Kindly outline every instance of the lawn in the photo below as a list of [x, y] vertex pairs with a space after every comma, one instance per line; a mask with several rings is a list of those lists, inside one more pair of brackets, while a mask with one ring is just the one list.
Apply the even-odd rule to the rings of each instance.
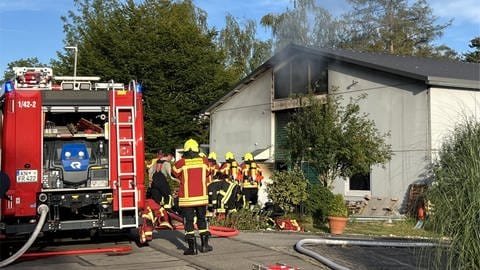
[[378, 221], [366, 222], [352, 221], [348, 223], [344, 233], [347, 234], [352, 234], [373, 236], [390, 237], [398, 237], [427, 238], [436, 237], [435, 233], [431, 231], [426, 230], [423, 228], [419, 229], [415, 229], [416, 221], [408, 219], [407, 220], [386, 222]]
[[[349, 221], [344, 231], [344, 235], [357, 235], [377, 237], [387, 237], [410, 238], [434, 238], [438, 236], [431, 231], [423, 229], [415, 229], [416, 221], [411, 219], [405, 219], [407, 220], [391, 221], [390, 222], [384, 221], [370, 221], [366, 222], [362, 221]], [[314, 227], [312, 224], [307, 222], [307, 223], [302, 224], [305, 228], [306, 231], [328, 233], [328, 225]]]

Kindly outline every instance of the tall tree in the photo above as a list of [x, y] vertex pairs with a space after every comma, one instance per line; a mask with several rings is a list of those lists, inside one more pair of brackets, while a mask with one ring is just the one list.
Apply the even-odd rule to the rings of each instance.
[[220, 47], [225, 51], [227, 59], [226, 63], [228, 68], [235, 74], [238, 80], [240, 80], [260, 65], [271, 56], [271, 41], [263, 41], [256, 38], [256, 23], [252, 20], [247, 20], [243, 27], [238, 22], [233, 16], [229, 14], [225, 17], [226, 23], [225, 28], [221, 30], [218, 40]]
[[[65, 41], [66, 45], [76, 44], [78, 48], [78, 62], [77, 75], [101, 75], [104, 79], [125, 82], [134, 78], [143, 85], [144, 93], [146, 146], [149, 151], [160, 149], [171, 151], [177, 146], [182, 145], [185, 139], [192, 137], [203, 143], [208, 142], [206, 121], [198, 115], [203, 109], [228, 90], [234, 79], [232, 74], [226, 71], [224, 56], [219, 51], [215, 42], [216, 35], [214, 31], [207, 28], [205, 12], [195, 7], [191, 1], [146, 0], [141, 2], [130, 0], [75, 0], [77, 12], [70, 11], [68, 17], [64, 17]], [[71, 59], [69, 55], [60, 54], [59, 68], [71, 75]]]
[[[460, 56], [459, 55], [456, 51], [449, 47], [445, 45], [440, 45], [438, 46], [430, 47], [428, 51], [427, 49], [426, 56], [431, 56], [431, 57], [448, 59], [453, 60], [460, 60]], [[415, 55], [422, 56], [420, 52]]]
[[344, 20], [349, 26], [349, 39], [341, 45], [343, 47], [368, 51], [383, 52], [392, 54], [407, 55], [427, 54], [433, 50], [431, 43], [437, 38], [442, 36], [443, 30], [451, 24], [451, 21], [444, 24], [436, 24], [437, 17], [433, 16], [432, 11], [426, 0], [416, 0], [411, 6], [407, 0], [347, 0], [352, 4], [353, 10], [344, 16]]
[[346, 105], [341, 104], [341, 95], [329, 94], [324, 101], [313, 96], [303, 97], [299, 100], [301, 105], [293, 115], [287, 126], [288, 140], [292, 162], [297, 165], [306, 162], [315, 169], [318, 174], [320, 183], [329, 188], [337, 177], [349, 177], [358, 173], [366, 173], [370, 171], [372, 165], [383, 163], [391, 159], [391, 146], [386, 143], [386, 134], [381, 134], [376, 128], [374, 122], [361, 113], [358, 102], [362, 97], [357, 100], [352, 100]]
[[279, 50], [290, 43], [295, 43], [301, 45], [314, 45], [322, 47], [335, 47], [342, 38], [341, 23], [333, 18], [331, 14], [325, 9], [317, 5], [314, 0], [297, 0], [293, 9], [288, 9], [284, 12], [280, 14], [275, 14], [271, 13], [262, 17], [261, 24], [265, 27], [271, 29], [273, 36], [275, 50]]
[[480, 63], [480, 36], [478, 36], [471, 40], [469, 46], [470, 48], [475, 49], [475, 51], [466, 53], [464, 54], [464, 58], [466, 62]]

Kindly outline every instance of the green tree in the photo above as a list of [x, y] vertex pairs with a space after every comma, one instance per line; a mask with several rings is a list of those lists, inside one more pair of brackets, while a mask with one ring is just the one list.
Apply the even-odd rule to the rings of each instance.
[[317, 5], [314, 0], [299, 0], [295, 2], [294, 9], [288, 9], [284, 12], [280, 14], [275, 14], [271, 13], [262, 17], [261, 23], [264, 27], [269, 28], [272, 32], [275, 50], [278, 50], [291, 43], [302, 45], [314, 45], [322, 47], [335, 47], [342, 39], [341, 23], [333, 18], [331, 14], [325, 9]]
[[392, 158], [391, 146], [386, 143], [387, 134], [382, 134], [377, 130], [373, 121], [368, 119], [367, 115], [360, 112], [359, 101], [366, 96], [361, 96], [345, 105], [341, 104], [342, 96], [335, 94], [329, 94], [324, 100], [320, 100], [314, 96], [299, 97], [300, 106], [293, 115], [287, 127], [289, 149], [292, 163], [299, 164], [306, 162], [315, 169], [319, 176], [320, 183], [329, 188], [337, 177], [349, 177], [357, 173], [368, 173], [372, 165], [384, 163]]
[[451, 25], [451, 21], [444, 24], [436, 24], [437, 17], [433, 16], [432, 11], [426, 0], [417, 0], [410, 5], [408, 0], [347, 0], [352, 5], [353, 10], [345, 15], [344, 19], [349, 28], [348, 38], [342, 45], [342, 47], [365, 51], [383, 52], [392, 54], [405, 55], [416, 55], [420, 54], [424, 55], [433, 50], [431, 43], [437, 38], [442, 36], [444, 29]]
[[[440, 45], [438, 46], [432, 47], [431, 50], [427, 51], [427, 55], [425, 56], [431, 56], [437, 58], [441, 58], [453, 60], [460, 60], [460, 57], [456, 51], [449, 47], [445, 45]], [[416, 55], [421, 56], [420, 52]]]
[[8, 80], [11, 80], [15, 75], [13, 71], [13, 67], [44, 67], [47, 65], [42, 64], [38, 59], [37, 57], [33, 57], [31, 58], [24, 58], [11, 62], [7, 64], [7, 69], [4, 73], [3, 78], [0, 82], [0, 84]]
[[225, 19], [226, 21], [226, 27], [220, 31], [218, 42], [221, 48], [225, 51], [227, 68], [233, 72], [238, 80], [242, 79], [265, 61], [271, 56], [271, 41], [262, 41], [256, 38], [256, 25], [254, 20], [247, 20], [243, 28], [232, 15], [228, 14]]
[[466, 120], [455, 128], [451, 135], [447, 138], [442, 146], [438, 156], [438, 161], [434, 167], [434, 181], [427, 193], [427, 198], [433, 206], [433, 212], [429, 214], [428, 224], [431, 224], [434, 230], [450, 239], [451, 243], [448, 248], [448, 258], [446, 264], [442, 257], [442, 249], [437, 254], [434, 266], [445, 269], [478, 269], [480, 265], [480, 229], [478, 225], [480, 214], [480, 123], [472, 120]]
[[[231, 72], [225, 69], [225, 59], [215, 43], [216, 32], [207, 28], [205, 12], [195, 7], [191, 1], [146, 0], [141, 2], [130, 0], [75, 0], [76, 11], [69, 11], [68, 16], [64, 17], [65, 45], [78, 45], [78, 60], [77, 75], [101, 75], [103, 79], [124, 82], [134, 78], [142, 84], [144, 101], [145, 138], [147, 151], [153, 151], [160, 148], [166, 151], [171, 151], [177, 146], [182, 145], [186, 138], [192, 137], [203, 143], [208, 142], [208, 123], [199, 115], [202, 110], [227, 91], [235, 79]], [[72, 74], [72, 53], [59, 53], [57, 68], [66, 74]]]
[[466, 62], [480, 63], [480, 36], [478, 36], [471, 40], [469, 46], [470, 48], [475, 49], [475, 51], [466, 53], [464, 54], [464, 58]]

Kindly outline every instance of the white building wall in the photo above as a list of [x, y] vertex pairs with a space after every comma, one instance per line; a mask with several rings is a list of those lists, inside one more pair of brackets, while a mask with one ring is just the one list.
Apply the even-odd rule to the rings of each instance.
[[456, 125], [463, 122], [468, 119], [479, 119], [480, 113], [480, 92], [475, 91], [441, 88], [431, 88], [430, 93], [431, 134], [432, 150], [434, 153], [440, 150], [443, 140], [452, 133]]
[[[377, 197], [397, 198], [401, 200], [406, 198], [409, 184], [425, 179], [424, 170], [428, 164], [429, 149], [428, 106], [428, 94], [424, 84], [381, 72], [349, 65], [336, 64], [329, 67], [329, 88], [336, 88], [343, 96], [344, 103], [348, 102], [350, 98], [366, 94], [366, 98], [360, 101], [361, 110], [367, 114], [370, 119], [374, 120], [377, 128], [381, 133], [390, 132], [387, 142], [392, 145], [393, 155], [392, 160], [383, 166], [376, 166], [371, 169], [371, 195]], [[348, 191], [348, 182], [339, 179], [335, 183], [334, 192], [344, 194], [347, 198], [354, 199], [365, 195], [365, 193]]]
[[234, 153], [236, 159], [239, 163], [246, 152], [252, 152], [257, 149], [262, 149], [269, 148], [272, 144], [271, 124], [272, 119], [271, 104], [272, 74], [267, 71], [261, 75], [249, 84], [244, 86], [239, 92], [212, 112], [210, 118], [210, 151], [216, 152], [218, 161], [223, 163], [225, 154], [229, 151]]

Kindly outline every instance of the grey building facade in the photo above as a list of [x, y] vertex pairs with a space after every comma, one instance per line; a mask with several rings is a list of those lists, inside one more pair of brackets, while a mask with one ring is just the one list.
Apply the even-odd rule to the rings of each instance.
[[210, 118], [210, 150], [216, 152], [221, 162], [223, 153], [233, 151], [238, 161], [245, 152], [254, 152], [256, 160], [261, 160], [264, 167], [271, 170], [284, 168], [286, 160], [284, 128], [294, 107], [298, 106], [292, 96], [312, 92], [321, 97], [336, 89], [335, 93], [341, 94], [346, 102], [352, 97], [366, 94], [366, 98], [360, 101], [360, 107], [375, 123], [380, 132], [390, 132], [387, 142], [392, 145], [393, 157], [387, 164], [371, 167], [370, 174], [350, 179], [337, 179], [334, 184], [334, 193], [340, 193], [352, 200], [360, 199], [367, 195], [381, 197], [397, 198], [404, 203], [410, 184], [424, 182], [428, 177], [428, 170], [444, 138], [464, 116], [475, 117], [480, 116], [480, 97], [478, 93], [480, 89], [480, 65], [427, 58], [409, 57], [289, 45], [271, 58], [242, 80], [226, 95], [210, 106], [206, 111]]

